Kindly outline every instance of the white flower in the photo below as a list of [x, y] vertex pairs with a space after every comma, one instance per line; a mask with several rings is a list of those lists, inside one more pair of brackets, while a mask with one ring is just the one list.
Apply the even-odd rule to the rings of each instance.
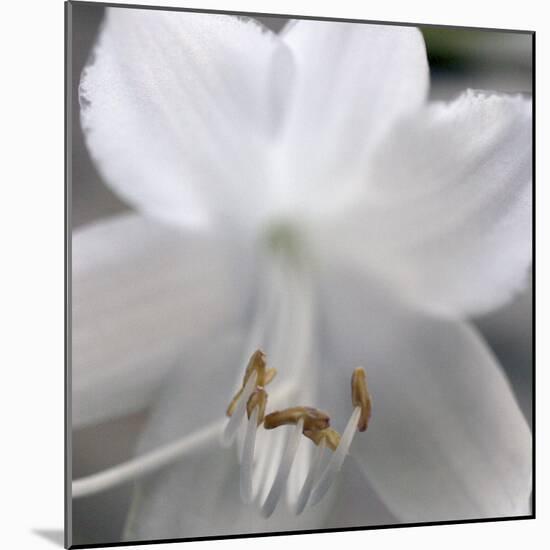
[[[531, 258], [531, 103], [526, 98], [468, 91], [449, 104], [427, 102], [429, 74], [423, 38], [416, 28], [299, 20], [277, 35], [236, 17], [110, 8], [91, 63], [81, 78], [82, 120], [89, 149], [106, 182], [138, 211], [76, 231], [73, 240], [73, 419], [76, 428], [152, 405], [152, 413], [138, 448], [140, 454], [190, 435], [180, 460], [142, 481], [132, 508], [128, 537], [149, 539], [406, 522], [431, 521], [528, 514], [531, 485], [531, 434], [499, 365], [474, 328], [461, 319], [502, 305], [523, 283]], [[269, 403], [270, 409], [312, 404], [330, 412], [333, 425], [341, 430], [350, 414], [349, 375], [358, 364], [366, 367], [375, 411], [368, 431], [356, 437], [336, 488], [319, 504], [297, 517], [282, 504], [268, 520], [240, 502], [235, 451], [220, 448], [215, 429], [241, 378], [245, 357], [258, 347], [265, 348], [270, 365], [278, 369]], [[307, 472], [307, 444], [290, 475], [290, 492], [299, 487]], [[273, 464], [278, 464], [283, 436], [263, 441]]]

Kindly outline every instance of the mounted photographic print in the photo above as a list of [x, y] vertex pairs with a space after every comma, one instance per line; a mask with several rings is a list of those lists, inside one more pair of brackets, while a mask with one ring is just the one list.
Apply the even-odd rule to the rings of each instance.
[[533, 517], [532, 390], [533, 32], [310, 18], [71, 2], [67, 5], [67, 218], [68, 222], [66, 546], [80, 547], [139, 542], [170, 541]]

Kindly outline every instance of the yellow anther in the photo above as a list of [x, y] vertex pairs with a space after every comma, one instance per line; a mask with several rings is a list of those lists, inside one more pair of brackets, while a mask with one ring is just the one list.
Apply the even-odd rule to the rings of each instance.
[[[256, 382], [256, 386], [263, 387], [267, 384], [266, 379], [266, 364], [265, 355], [262, 351], [258, 349], [252, 355], [246, 368], [242, 386], [244, 387], [246, 383], [252, 374], [255, 372], [257, 377]], [[269, 381], [273, 380], [274, 374], [269, 378]]]
[[367, 429], [369, 420], [371, 416], [371, 411], [372, 405], [371, 398], [368, 391], [366, 379], [366, 375], [364, 369], [359, 367], [360, 368], [356, 368], [352, 376], [351, 383], [352, 403], [354, 407], [361, 407], [361, 414], [358, 422], [357, 429], [362, 432]]
[[254, 409], [258, 407], [258, 412], [257, 425], [259, 426], [264, 420], [265, 411], [267, 400], [267, 394], [264, 389], [258, 387], [250, 396], [246, 407], [249, 420]]
[[226, 411], [227, 416], [232, 416], [237, 405], [238, 401], [242, 394], [244, 390], [244, 387], [241, 387], [231, 401]]
[[325, 429], [316, 431], [314, 430], [304, 430], [303, 434], [311, 440], [317, 445], [319, 445], [323, 439], [325, 443], [331, 450], [335, 451], [339, 444], [341, 436], [337, 431], [331, 428], [325, 428]]
[[264, 382], [264, 386], [268, 385], [273, 379], [276, 375], [278, 371], [274, 368], [270, 368], [266, 370], [265, 375]]
[[260, 350], [256, 350], [251, 356], [245, 371], [241, 388], [240, 388], [231, 401], [226, 412], [227, 416], [232, 416], [238, 402], [251, 375], [256, 372], [256, 386], [262, 388], [271, 382], [275, 376], [277, 372], [275, 368], [266, 369], [266, 365], [265, 354]]
[[322, 430], [329, 427], [330, 423], [330, 419], [327, 414], [312, 407], [301, 407], [299, 406], [286, 409], [268, 414], [265, 418], [263, 426], [267, 429], [272, 429], [282, 425], [297, 424], [300, 419], [304, 419], [304, 430], [313, 431]]

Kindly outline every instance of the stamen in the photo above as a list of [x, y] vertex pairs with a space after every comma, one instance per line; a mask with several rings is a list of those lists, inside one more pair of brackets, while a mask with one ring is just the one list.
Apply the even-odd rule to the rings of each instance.
[[340, 442], [341, 437], [339, 433], [335, 430], [331, 428], [327, 428], [319, 431], [304, 430], [304, 435], [310, 439], [318, 446], [321, 444], [326, 445], [334, 452], [338, 446]]
[[262, 515], [267, 518], [271, 516], [278, 502], [285, 484], [298, 448], [304, 426], [304, 418], [303, 416], [298, 419], [295, 428], [288, 439], [284, 454], [271, 489], [262, 507]]
[[244, 386], [242, 386], [235, 395], [232, 399], [226, 411], [226, 414], [229, 418], [233, 415], [238, 402], [244, 390]]
[[359, 420], [361, 415], [361, 407], [355, 407], [343, 433], [339, 444], [328, 463], [319, 481], [313, 490], [310, 500], [311, 505], [317, 504], [324, 496], [330, 487], [336, 475], [340, 469], [344, 460], [347, 455], [357, 429]]
[[257, 421], [256, 425], [259, 426], [264, 420], [265, 411], [267, 400], [267, 393], [263, 388], [257, 387], [252, 393], [249, 398], [246, 406], [248, 418], [250, 419], [253, 411], [257, 410], [258, 414], [256, 415]]
[[270, 369], [266, 370], [265, 354], [260, 350], [256, 350], [250, 358], [247, 366], [241, 387], [231, 401], [226, 412], [227, 416], [232, 416], [238, 402], [252, 374], [256, 373], [256, 386], [263, 387], [273, 380], [276, 374], [276, 369]]
[[[241, 385], [227, 409], [228, 420], [224, 436], [224, 444], [233, 442], [246, 411], [249, 420], [239, 433], [239, 446], [241, 466], [240, 491], [243, 502], [258, 501], [263, 517], [271, 517], [285, 489], [287, 489], [288, 502], [297, 515], [302, 513], [306, 506], [317, 504], [327, 492], [347, 456], [356, 430], [366, 431], [371, 413], [371, 400], [367, 388], [364, 369], [355, 369], [351, 380], [353, 411], [342, 436], [331, 428], [329, 414], [312, 407], [297, 406], [265, 414], [267, 397], [264, 387], [273, 380], [277, 370], [267, 367], [264, 353], [258, 349], [249, 359]], [[313, 360], [311, 347], [313, 314], [313, 300], [305, 274], [287, 270], [288, 266], [283, 262], [274, 266], [274, 275], [281, 275], [286, 284], [280, 287], [282, 298], [278, 301], [271, 295], [275, 315], [272, 330], [264, 323], [262, 337], [255, 340], [266, 345], [277, 363], [299, 374], [293, 385], [302, 399], [313, 399], [308, 382], [311, 372], [306, 376], [303, 366]], [[311, 446], [301, 449], [300, 461], [294, 467], [302, 433], [317, 446], [310, 459]], [[282, 430], [267, 437], [271, 430], [284, 425], [295, 425], [293, 430]], [[327, 447], [333, 451], [332, 456], [326, 456]], [[255, 446], [258, 456], [255, 463]], [[309, 469], [299, 468], [309, 464]]]
[[277, 373], [277, 370], [274, 368], [270, 368], [266, 370], [264, 380], [264, 386], [266, 386], [273, 380]]
[[345, 458], [348, 453], [356, 431], [366, 431], [371, 414], [371, 399], [367, 388], [366, 379], [366, 375], [364, 369], [359, 367], [352, 373], [351, 386], [352, 402], [354, 409], [342, 436], [333, 455], [329, 461], [319, 481], [313, 490], [310, 500], [311, 505], [317, 504], [323, 497], [330, 487], [337, 473], [341, 468]]
[[371, 409], [372, 405], [371, 398], [368, 391], [365, 372], [363, 368], [357, 367], [352, 376], [351, 384], [352, 396], [352, 403], [354, 407], [361, 407], [361, 415], [359, 420], [358, 429], [360, 432], [366, 431], [371, 414]]
[[264, 385], [265, 369], [266, 371], [265, 355], [262, 351], [258, 349], [251, 356], [248, 364], [246, 368], [244, 377], [243, 382], [243, 386], [252, 374], [254, 372], [256, 372], [257, 378], [257, 383], [260, 387]]
[[[312, 464], [299, 494], [295, 508], [296, 515], [300, 515], [303, 511], [310, 497], [313, 486], [320, 472], [322, 457], [326, 447], [327, 439], [323, 437], [320, 440], [315, 451]], [[319, 432], [311, 432], [315, 434]]]
[[257, 471], [255, 475], [257, 481], [256, 486], [258, 486], [258, 500], [261, 502], [265, 501], [277, 474], [277, 466], [282, 459], [286, 439], [283, 430], [275, 432], [268, 432], [262, 429], [263, 440], [262, 451], [258, 457]]
[[[311, 285], [310, 274], [307, 268], [297, 271], [292, 269], [287, 273], [286, 284], [290, 306], [290, 312], [285, 329], [285, 338], [282, 344], [285, 355], [285, 360], [278, 359], [279, 363], [295, 376], [298, 392], [295, 398], [307, 402], [313, 403], [316, 397], [315, 391], [311, 381], [316, 375], [312, 345], [313, 338], [314, 312], [313, 286]], [[288, 478], [286, 496], [289, 508], [294, 509], [301, 488], [311, 466], [312, 448], [308, 445], [303, 445], [296, 458]]]
[[[221, 442], [223, 446], [227, 447], [230, 446], [234, 439], [245, 412], [247, 400], [244, 398], [236, 400], [236, 406], [226, 425], [225, 429], [223, 433]], [[247, 381], [241, 393], [247, 396], [252, 392], [256, 384], [256, 374], [254, 373]]]
[[283, 292], [280, 270], [273, 267], [270, 262], [265, 262], [268, 267], [265, 273], [260, 279], [261, 283], [258, 293], [258, 298], [251, 326], [247, 338], [247, 342], [243, 347], [244, 352], [243, 363], [249, 359], [249, 353], [255, 349], [260, 341], [265, 344], [269, 329], [269, 324], [274, 315], [279, 316], [280, 304]]
[[302, 419], [304, 430], [312, 431], [323, 430], [329, 427], [330, 423], [330, 418], [327, 413], [311, 407], [296, 406], [298, 407], [287, 408], [281, 411], [276, 411], [267, 415], [264, 421], [264, 427], [269, 430], [284, 425], [295, 425]]
[[249, 418], [243, 447], [242, 456], [240, 483], [240, 491], [241, 497], [244, 503], [249, 503], [252, 499], [252, 475], [254, 452], [257, 427], [261, 422], [259, 418], [261, 410], [259, 406], [255, 406]]

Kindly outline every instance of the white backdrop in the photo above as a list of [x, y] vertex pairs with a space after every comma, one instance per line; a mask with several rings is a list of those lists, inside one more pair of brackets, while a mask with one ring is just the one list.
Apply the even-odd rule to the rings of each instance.
[[[0, 123], [2, 142], [0, 222], [2, 335], [0, 342], [2, 429], [1, 543], [4, 548], [44, 549], [59, 547], [39, 532], [61, 532], [63, 524], [63, 184], [63, 0], [12, 0], [11, 5], [3, 5], [0, 58]], [[537, 31], [537, 239], [540, 246], [549, 234], [550, 217], [544, 214], [550, 206], [548, 187], [548, 162], [542, 151], [549, 151], [548, 87], [550, 28], [542, 3], [530, 0], [505, 5], [497, 1], [463, 0], [454, 4], [432, 0], [386, 0], [382, 2], [279, 0], [207, 0], [190, 2], [159, 0], [162, 5], [393, 21], [528, 29]], [[289, 548], [337, 545], [416, 549], [454, 548], [497, 546], [502, 549], [539, 545], [537, 541], [548, 529], [550, 517], [548, 471], [544, 464], [550, 464], [547, 423], [550, 400], [547, 396], [549, 352], [544, 337], [549, 321], [550, 297], [544, 282], [550, 280], [549, 256], [539, 245], [537, 260], [537, 347], [537, 475], [537, 520], [531, 521], [405, 529], [194, 543], [186, 543], [185, 548], [278, 548], [282, 543]], [[154, 548], [177, 548], [173, 545], [159, 545]]]

